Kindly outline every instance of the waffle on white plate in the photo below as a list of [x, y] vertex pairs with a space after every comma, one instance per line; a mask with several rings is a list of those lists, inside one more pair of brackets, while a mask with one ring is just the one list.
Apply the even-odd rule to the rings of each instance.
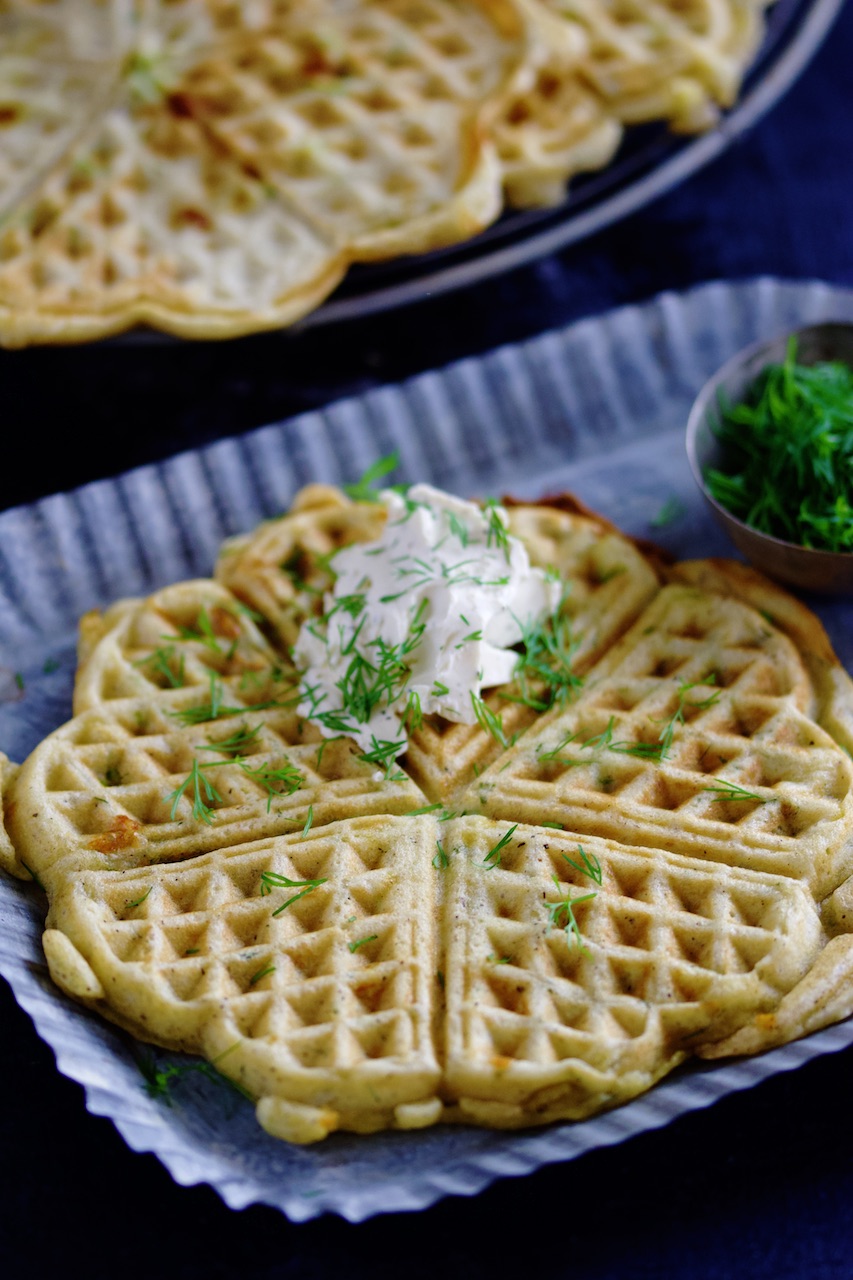
[[507, 528], [564, 586], [547, 628], [551, 659], [526, 636], [514, 681], [490, 691], [476, 724], [455, 724], [433, 713], [409, 734], [405, 752], [383, 771], [351, 737], [324, 735], [305, 711], [291, 649], [302, 625], [318, 626], [336, 549], [377, 543], [386, 508], [313, 485], [298, 495], [289, 514], [223, 546], [214, 579], [181, 583], [82, 620], [73, 717], [3, 775], [6, 871], [39, 881], [50, 902], [43, 943], [52, 977], [64, 992], [148, 1042], [201, 1054], [255, 1098], [259, 1122], [276, 1137], [311, 1143], [338, 1129], [420, 1128], [442, 1121], [514, 1128], [588, 1116], [639, 1094], [688, 1057], [756, 1052], [846, 1016], [852, 1011], [853, 689], [816, 618], [786, 593], [742, 566], [720, 560], [672, 564], [566, 498], [508, 506]]
[[734, 100], [764, 30], [760, 0], [475, 0], [67, 0], [0, 0], [0, 345], [88, 341], [144, 325], [189, 338], [221, 338], [288, 325], [321, 304], [354, 263], [427, 252], [475, 236], [498, 217], [503, 207], [559, 204], [572, 175], [608, 164], [628, 124], [658, 118], [685, 132], [707, 129]]

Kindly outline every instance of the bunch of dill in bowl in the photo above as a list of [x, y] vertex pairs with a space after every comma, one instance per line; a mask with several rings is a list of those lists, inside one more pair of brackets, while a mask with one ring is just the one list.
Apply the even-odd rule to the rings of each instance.
[[707, 466], [702, 473], [706, 487], [715, 500], [750, 527], [769, 536], [809, 548], [841, 553], [853, 551], [853, 367], [840, 360], [822, 360], [811, 364], [797, 363], [797, 336], [789, 338], [784, 361], [767, 365], [740, 402], [719, 408], [721, 416], [713, 429], [723, 458], [718, 467]]

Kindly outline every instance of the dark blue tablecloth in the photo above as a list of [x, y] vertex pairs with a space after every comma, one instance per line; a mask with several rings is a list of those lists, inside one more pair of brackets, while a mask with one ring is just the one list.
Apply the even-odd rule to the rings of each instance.
[[[413, 1280], [548, 1275], [706, 1280], [727, 1276], [821, 1279], [853, 1275], [853, 1056], [848, 1052], [822, 1059], [618, 1147], [495, 1186], [473, 1200], [451, 1198], [420, 1214], [379, 1217], [358, 1227], [330, 1218], [297, 1227], [264, 1207], [232, 1213], [206, 1188], [179, 1188], [153, 1157], [131, 1153], [108, 1122], [86, 1114], [80, 1089], [56, 1073], [51, 1055], [3, 985], [0, 991], [0, 1153], [0, 1270], [7, 1279], [73, 1269], [89, 1277], [161, 1275], [187, 1277], [371, 1277], [405, 1275]], [[625, 221], [552, 257], [469, 289], [358, 322], [213, 346], [126, 345], [0, 353], [4, 448], [0, 507], [7, 507], [289, 415], [299, 410], [652, 295], [707, 280], [772, 275], [853, 285], [853, 7], [848, 5], [805, 74], [753, 132], [692, 179]]]

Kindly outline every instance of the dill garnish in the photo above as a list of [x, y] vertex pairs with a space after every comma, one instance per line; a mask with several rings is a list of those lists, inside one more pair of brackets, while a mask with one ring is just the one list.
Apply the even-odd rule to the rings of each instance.
[[397, 468], [399, 461], [398, 456], [396, 452], [379, 459], [368, 468], [356, 483], [341, 485], [345, 494], [355, 501], [368, 502], [374, 503], [379, 501], [379, 494], [375, 486], [377, 481], [382, 479]]
[[137, 1059], [137, 1065], [145, 1081], [145, 1091], [153, 1098], [159, 1099], [172, 1106], [171, 1087], [179, 1080], [193, 1073], [201, 1074], [216, 1083], [226, 1085], [235, 1090], [243, 1097], [251, 1100], [251, 1096], [237, 1081], [221, 1072], [212, 1064], [205, 1061], [194, 1061], [183, 1064], [171, 1062], [162, 1066], [158, 1065], [153, 1053], [146, 1052]]
[[215, 632], [213, 622], [206, 608], [202, 607], [197, 617], [195, 627], [180, 626], [178, 633], [180, 640], [196, 642], [216, 653], [223, 652]]
[[271, 894], [274, 888], [297, 888], [301, 891], [291, 897], [272, 912], [272, 916], [277, 916], [294, 903], [304, 897], [322, 884], [326, 883], [327, 877], [316, 879], [299, 881], [290, 879], [282, 874], [270, 871], [261, 872], [261, 897]]
[[716, 793], [713, 800], [751, 801], [765, 804], [767, 798], [751, 792], [730, 781], [721, 780], [718, 784], [702, 788], [703, 791]]
[[[576, 898], [571, 898], [569, 889], [564, 897], [556, 902], [545, 904], [549, 917], [549, 926], [564, 928], [569, 939], [574, 938], [580, 952], [586, 956], [590, 954], [583, 942], [577, 920], [574, 914], [574, 907], [581, 903], [593, 900], [597, 895], [597, 889]], [[578, 850], [581, 862], [576, 862], [566, 854], [562, 855], [564, 860], [577, 871], [591, 879], [600, 887], [603, 881], [603, 874], [600, 862], [594, 854], [588, 854], [579, 843]], [[559, 890], [560, 884], [559, 878], [555, 874], [551, 877]]]
[[654, 517], [650, 519], [649, 524], [651, 528], [663, 528], [675, 522], [685, 513], [686, 509], [679, 499], [670, 496], [662, 505]]
[[520, 691], [519, 700], [535, 710], [546, 710], [556, 703], [563, 703], [581, 687], [583, 680], [573, 672], [572, 666], [578, 642], [572, 636], [570, 618], [563, 612], [568, 588], [563, 594], [557, 606], [542, 623], [522, 627], [523, 651], [519, 658], [514, 675]]
[[487, 498], [483, 504], [483, 510], [488, 526], [486, 547], [495, 547], [503, 552], [508, 564], [510, 560], [510, 548], [508, 527], [506, 521], [506, 517], [494, 498]]
[[164, 798], [172, 801], [170, 816], [171, 820], [175, 820], [179, 803], [188, 789], [191, 787], [193, 799], [192, 816], [195, 821], [203, 821], [209, 825], [215, 821], [210, 803], [222, 802], [222, 796], [204, 774], [203, 769], [211, 765], [204, 766], [194, 759], [190, 774], [175, 790]]
[[501, 852], [509, 842], [518, 827], [517, 823], [511, 826], [500, 839], [486, 854], [482, 864], [489, 869], [495, 869], [501, 865]]
[[395, 768], [396, 757], [405, 749], [406, 739], [394, 740], [377, 739], [375, 735], [371, 735], [371, 750], [360, 754], [359, 759], [369, 764], [375, 764], [384, 769], [384, 781], [405, 781], [405, 775], [399, 770]]
[[287, 760], [277, 766], [267, 763], [254, 768], [249, 766], [246, 762], [238, 758], [236, 762], [246, 775], [268, 792], [267, 812], [270, 812], [273, 798], [277, 796], [290, 795], [301, 787], [303, 777], [296, 767]]
[[184, 658], [183, 653], [175, 657], [175, 645], [158, 648], [144, 658], [137, 660], [132, 664], [136, 667], [150, 666], [153, 670], [164, 678], [168, 686], [175, 688], [183, 687], [185, 683]]
[[505, 749], [510, 745], [504, 730], [501, 716], [492, 711], [481, 698], [471, 691], [470, 696], [477, 722], [483, 730], [491, 736], [499, 745]]
[[261, 725], [250, 728], [244, 725], [228, 738], [204, 744], [199, 744], [198, 749], [208, 751], [217, 751], [226, 755], [236, 755], [242, 752], [245, 747], [258, 747], [257, 738]]
[[785, 361], [767, 366], [741, 404], [722, 407], [721, 421], [714, 431], [725, 452], [722, 468], [707, 468], [703, 477], [713, 497], [747, 525], [774, 537], [808, 547], [838, 552], [853, 550], [853, 368], [839, 361], [824, 361], [808, 366], [796, 362], [796, 339], [789, 340]]
[[275, 966], [271, 963], [260, 969], [249, 978], [249, 986], [253, 986], [262, 979], [275, 971]]
[[596, 856], [588, 854], [579, 843], [578, 850], [581, 860], [581, 865], [563, 853], [564, 860], [582, 874], [587, 876], [601, 887], [603, 874], [600, 862]]
[[432, 860], [433, 867], [437, 870], [446, 869], [449, 865], [449, 857], [440, 840], [436, 841], [437, 851]]
[[[598, 894], [594, 891], [573, 899], [567, 893], [565, 897], [553, 903], [545, 902], [550, 928], [563, 928], [570, 939], [574, 938], [580, 952], [587, 957], [590, 953], [583, 942], [580, 928], [574, 913], [574, 908], [581, 903], [589, 901], [595, 898]], [[560, 882], [555, 874], [552, 878], [559, 891]]]
[[348, 949], [351, 953], [355, 953], [359, 948], [367, 943], [378, 939], [378, 935], [372, 935], [366, 936], [348, 943]]

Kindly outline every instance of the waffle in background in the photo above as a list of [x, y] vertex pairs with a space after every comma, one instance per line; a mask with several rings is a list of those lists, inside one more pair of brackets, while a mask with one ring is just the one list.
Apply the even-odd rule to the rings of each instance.
[[[528, 43], [525, 25], [510, 4], [383, 0], [237, 6], [199, 0], [109, 6], [54, 0], [46, 5], [16, 3], [0, 11], [10, 44], [28, 50], [30, 77], [0, 44], [0, 82], [12, 78], [2, 109], [8, 165], [0, 241], [0, 334], [7, 344], [100, 337], [143, 322], [189, 337], [217, 337], [288, 324], [320, 303], [354, 260], [431, 249], [472, 235], [499, 214], [501, 175], [485, 130], [487, 114], [526, 70]], [[51, 61], [64, 33], [93, 7], [114, 17], [118, 32], [90, 62]], [[71, 85], [79, 88], [63, 141], [44, 140], [55, 129]], [[36, 74], [43, 61], [58, 80], [52, 91]], [[41, 171], [23, 171], [27, 154], [37, 154]], [[43, 48], [40, 32], [45, 24], [56, 37]]]
[[320, 304], [342, 280], [351, 264], [425, 252], [468, 239], [495, 221], [504, 206], [557, 205], [573, 175], [609, 164], [628, 125], [659, 119], [686, 133], [708, 128], [734, 99], [763, 32], [763, 8], [755, 0], [463, 0], [4, 0], [0, 4], [0, 344], [94, 340], [142, 324], [190, 338], [220, 338], [291, 324]]

